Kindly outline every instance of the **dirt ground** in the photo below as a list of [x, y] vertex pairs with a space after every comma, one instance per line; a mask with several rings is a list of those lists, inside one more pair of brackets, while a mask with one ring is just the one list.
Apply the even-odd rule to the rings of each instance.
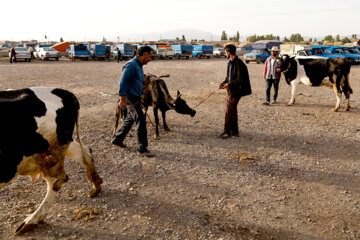
[[[156, 158], [142, 158], [135, 155], [136, 141], [133, 133], [124, 141], [130, 148], [123, 150], [110, 144], [119, 80], [123, 63], [90, 61], [61, 61], [21, 63], [11, 64], [2, 60], [0, 64], [0, 89], [14, 89], [35, 86], [53, 86], [68, 89], [76, 94], [81, 104], [80, 130], [83, 142], [93, 149], [97, 168], [103, 179], [102, 191], [97, 198], [91, 199], [85, 196], [90, 189], [83, 167], [70, 159], [66, 159], [66, 168], [70, 181], [63, 185], [58, 198], [49, 211], [44, 223], [30, 233], [16, 237], [13, 233], [17, 225], [40, 204], [46, 193], [46, 183], [42, 180], [32, 184], [29, 177], [18, 177], [9, 185], [0, 190], [0, 239], [215, 239], [219, 240], [236, 239], [360, 239], [360, 152], [359, 145], [360, 133], [359, 116], [360, 66], [352, 66], [350, 80], [354, 93], [351, 97], [351, 112], [330, 112], [336, 101], [332, 88], [299, 86], [295, 106], [285, 106], [290, 97], [290, 88], [282, 79], [277, 105], [265, 106], [261, 104], [265, 97], [265, 83], [262, 77], [264, 65], [248, 64], [253, 94], [240, 100], [238, 108], [239, 116], [240, 137], [223, 140], [216, 138], [223, 131], [226, 92], [222, 90], [213, 95], [196, 109], [197, 113], [194, 118], [171, 111], [167, 114], [168, 125], [172, 131], [166, 134], [161, 127], [159, 140], [153, 139], [154, 129], [148, 122], [149, 149], [156, 154]], [[227, 61], [223, 59], [191, 60], [153, 61], [144, 67], [144, 72], [158, 75], [171, 74], [165, 81], [172, 96], [179, 90], [189, 105], [193, 107], [217, 88], [225, 76]]]

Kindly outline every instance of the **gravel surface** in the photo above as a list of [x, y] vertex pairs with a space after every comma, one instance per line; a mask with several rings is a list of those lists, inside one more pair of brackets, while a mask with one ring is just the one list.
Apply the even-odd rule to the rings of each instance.
[[[0, 62], [0, 89], [14, 89], [35, 86], [54, 86], [67, 89], [76, 94], [81, 104], [80, 131], [83, 142], [93, 149], [97, 168], [104, 181], [102, 191], [96, 199], [90, 199], [86, 195], [90, 187], [82, 166], [68, 158], [65, 168], [71, 180], [62, 187], [57, 200], [49, 211], [44, 223], [33, 231], [15, 238], [13, 232], [18, 224], [39, 205], [46, 193], [46, 185], [43, 179], [33, 184], [28, 177], [18, 177], [0, 191], [0, 239], [218, 239], [360, 239], [360, 164], [359, 159], [360, 115], [359, 106], [360, 66], [352, 66], [350, 80], [354, 93], [351, 97], [351, 112], [330, 112], [336, 102], [333, 90], [326, 87], [298, 86], [295, 106], [285, 106], [290, 98], [290, 86], [281, 80], [277, 105], [264, 106], [260, 103], [265, 99], [265, 83], [262, 77], [264, 65], [248, 64], [253, 94], [240, 100], [238, 108], [240, 137], [223, 140], [216, 138], [223, 130], [226, 93], [222, 90], [213, 95], [197, 108], [197, 114], [194, 118], [171, 111], [167, 114], [168, 125], [172, 131], [166, 134], [161, 127], [159, 140], [153, 140], [154, 128], [148, 123], [149, 149], [156, 154], [156, 158], [142, 158], [135, 155], [136, 141], [133, 133], [126, 138], [127, 149], [121, 149], [110, 144], [119, 80], [123, 63], [112, 62], [82, 61], [57, 61], [8, 64], [4, 61]], [[164, 79], [172, 96], [179, 90], [189, 105], [194, 106], [216, 89], [225, 76], [227, 60], [223, 59], [191, 60], [153, 61], [144, 67], [144, 72], [157, 75], [170, 74], [170, 78]], [[343, 97], [342, 108], [346, 105]]]

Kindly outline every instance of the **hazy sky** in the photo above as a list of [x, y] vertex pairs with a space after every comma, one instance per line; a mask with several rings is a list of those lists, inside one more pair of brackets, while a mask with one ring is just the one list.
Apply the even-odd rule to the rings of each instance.
[[24, 1], [13, 0], [11, 1], [2, 1], [0, 19], [1, 25], [0, 40], [28, 40], [32, 39], [43, 40], [46, 34], [49, 40], [57, 41], [62, 37], [66, 40], [101, 40], [104, 35], [109, 40], [116, 40], [117, 36], [124, 36], [134, 34], [143, 34], [151, 32], [159, 32], [172, 31], [180, 29], [191, 29], [209, 32], [215, 35], [220, 35], [223, 29], [231, 36], [239, 30], [241, 36], [253, 34], [264, 34], [271, 33], [275, 35], [288, 36], [293, 33], [300, 33], [304, 36], [316, 37], [330, 34], [334, 35], [338, 34], [343, 35], [360, 34], [359, 18], [360, 12], [360, 0], [221, 0], [181, 0], [177, 1], [167, 0], [107, 0], [95, 1], [61, 0], [44, 0]]

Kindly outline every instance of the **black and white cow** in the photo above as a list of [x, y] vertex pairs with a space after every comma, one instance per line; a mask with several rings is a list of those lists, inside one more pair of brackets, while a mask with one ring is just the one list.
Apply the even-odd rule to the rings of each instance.
[[[5, 91], [0, 91], [0, 109], [1, 113], [0, 122], [0, 160], [1, 164], [0, 173], [0, 188], [2, 188], [18, 175], [30, 175], [34, 180], [37, 175], [41, 176], [43, 175], [47, 183], [47, 193], [40, 206], [19, 225], [15, 232], [21, 234], [34, 228], [38, 223], [44, 219], [47, 211], [50, 207], [63, 183], [69, 180], [64, 168], [64, 158], [68, 157], [82, 163], [85, 167], [87, 171], [87, 176], [92, 185], [92, 190], [88, 193], [89, 197], [95, 197], [101, 190], [101, 186], [102, 180], [96, 171], [91, 151], [91, 149], [83, 145], [80, 140], [78, 128], [78, 114], [80, 106], [76, 97], [71, 93], [63, 89], [39, 87]], [[77, 143], [73, 138], [73, 132], [76, 125]]]
[[336, 105], [333, 111], [337, 111], [340, 107], [341, 94], [343, 91], [346, 98], [346, 105], [344, 111], [348, 111], [350, 108], [350, 95], [352, 91], [349, 81], [349, 76], [351, 65], [346, 59], [334, 58], [336, 59], [297, 59], [293, 57], [289, 57], [288, 55], [283, 55], [280, 59], [280, 71], [284, 73], [286, 82], [292, 86], [291, 98], [288, 105], [294, 104], [295, 100], [295, 93], [297, 84], [302, 83], [311, 86], [320, 86], [325, 85], [333, 88], [337, 99]]

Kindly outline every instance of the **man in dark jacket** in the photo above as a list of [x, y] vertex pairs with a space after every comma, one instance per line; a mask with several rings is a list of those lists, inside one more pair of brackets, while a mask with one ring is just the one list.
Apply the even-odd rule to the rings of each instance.
[[226, 110], [225, 119], [224, 132], [218, 138], [225, 139], [229, 138], [233, 136], [239, 137], [237, 106], [239, 101], [242, 96], [246, 96], [252, 94], [251, 88], [247, 66], [244, 63], [236, 54], [236, 46], [230, 44], [225, 47], [226, 56], [229, 60], [227, 68], [227, 75], [225, 80], [219, 85], [219, 89], [226, 89], [228, 93]]
[[16, 64], [16, 53], [14, 47], [11, 47], [9, 51], [10, 53], [10, 63], [15, 62]]

